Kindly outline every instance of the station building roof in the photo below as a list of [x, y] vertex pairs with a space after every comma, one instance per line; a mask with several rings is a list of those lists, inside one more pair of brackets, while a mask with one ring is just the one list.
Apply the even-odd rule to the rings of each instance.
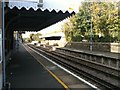
[[64, 38], [65, 36], [63, 32], [58, 32], [56, 33], [46, 34], [39, 37], [40, 38], [53, 37], [57, 37], [55, 36], [60, 37]]

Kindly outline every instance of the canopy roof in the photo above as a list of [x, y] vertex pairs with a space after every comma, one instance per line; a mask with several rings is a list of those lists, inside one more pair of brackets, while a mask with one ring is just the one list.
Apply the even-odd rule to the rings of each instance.
[[[75, 14], [74, 10], [70, 10], [68, 7], [70, 6], [64, 7], [66, 8], [60, 7], [60, 3], [52, 2], [56, 0], [43, 0], [47, 3], [45, 4], [44, 2], [42, 7], [36, 6], [39, 4], [36, 2], [26, 2], [21, 1], [17, 2], [14, 0], [14, 3], [13, 0], [9, 0], [9, 2], [5, 7], [5, 28], [10, 30], [19, 31], [38, 31], [49, 26], [58, 22], [66, 18], [67, 17], [72, 16], [70, 15]], [[54, 5], [55, 3], [55, 7]]]

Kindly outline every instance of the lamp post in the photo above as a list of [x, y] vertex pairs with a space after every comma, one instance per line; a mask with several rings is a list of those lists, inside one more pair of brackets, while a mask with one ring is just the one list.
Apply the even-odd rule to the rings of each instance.
[[93, 39], [92, 38], [93, 34], [92, 23], [92, 18], [91, 20], [87, 20], [87, 22], [90, 22], [90, 51], [94, 50], [93, 49]]
[[43, 7], [43, 0], [39, 0], [39, 2], [37, 6], [40, 8], [41, 7]]
[[91, 30], [90, 35], [90, 51], [94, 50], [93, 49], [93, 38], [92, 40], [93, 35], [92, 22], [92, 16], [91, 19], [91, 27], [90, 32]]
[[[91, 20], [88, 20], [86, 21], [90, 23], [90, 51], [94, 50], [93, 49], [93, 32], [92, 23], [92, 19], [93, 21], [92, 14], [91, 16]], [[87, 12], [91, 13], [90, 14], [93, 12], [91, 10]], [[92, 1], [90, 4], [91, 7], [92, 3]], [[89, 10], [88, 8], [87, 10]]]

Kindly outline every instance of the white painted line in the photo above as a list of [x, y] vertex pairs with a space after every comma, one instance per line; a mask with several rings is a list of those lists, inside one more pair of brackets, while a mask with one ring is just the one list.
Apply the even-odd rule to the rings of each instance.
[[[54, 64], [68, 73], [72, 75], [83, 82], [95, 89], [97, 90], [101, 90], [99, 88], [93, 85], [87, 81], [78, 76], [67, 69], [58, 64], [47, 57], [42, 54], [41, 54], [30, 47], [29, 48], [38, 54], [46, 59]], [[35, 48], [38, 50], [42, 52], [43, 52], [45, 51]]]

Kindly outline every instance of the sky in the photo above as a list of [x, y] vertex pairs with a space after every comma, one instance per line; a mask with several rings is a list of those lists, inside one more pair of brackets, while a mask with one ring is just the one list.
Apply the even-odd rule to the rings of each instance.
[[39, 31], [41, 34], [45, 34], [55, 30], [60, 30], [61, 29], [63, 24], [64, 24], [65, 21], [68, 21], [66, 19], [62, 21], [52, 25], [46, 28]]
[[[65, 1], [60, 3], [64, 3], [62, 4], [67, 5], [73, 6], [71, 8], [73, 7], [75, 10], [76, 12], [78, 10], [80, 5], [82, 1], [88, 1], [86, 0], [60, 0], [61, 1]], [[56, 30], [61, 28], [61, 24], [62, 26], [63, 24], [66, 20], [62, 21], [64, 22], [60, 22], [51, 26], [44, 29], [39, 32], [43, 34], [44, 34], [53, 30]], [[103, 1], [113, 1], [111, 0], [100, 0]], [[55, 2], [60, 1], [58, 0], [54, 0], [52, 1], [57, 1]], [[99, 0], [95, 0], [97, 1]], [[114, 1], [116, 0], [112, 0]], [[68, 3], [69, 3], [69, 4], [68, 5]]]
[[[80, 5], [82, 1], [88, 1], [86, 0], [43, 0], [45, 4], [47, 2], [51, 3], [55, 2], [53, 3], [58, 3], [58, 1], [60, 5], [61, 3], [64, 7], [61, 8], [66, 8], [69, 4], [70, 8], [75, 8], [75, 10], [78, 10]], [[66, 20], [64, 20], [62, 21], [57, 23], [46, 28], [39, 31], [41, 34], [45, 34], [51, 32], [52, 31], [53, 32], [55, 30], [60, 30], [61, 28], [61, 27]], [[60, 7], [60, 8], [62, 7], [58, 6], [58, 4], [52, 4], [53, 7]], [[28, 33], [24, 36], [29, 36], [30, 33], [31, 35], [31, 32], [26, 32]], [[38, 0], [24, 0], [27, 1], [40, 1]], [[45, 7], [48, 6], [46, 7], [50, 7], [50, 5], [48, 4], [46, 4]], [[113, 1], [111, 0], [105, 0], [106, 1]], [[113, 0], [114, 1], [119, 1], [117, 0]], [[101, 0], [103, 1], [105, 1], [103, 0]], [[97, 1], [98, 0], [96, 0], [96, 1]], [[35, 31], [35, 33], [36, 33], [36, 32]]]
[[[40, 31], [40, 33], [45, 34], [45, 33], [50, 31], [53, 30], [57, 30], [58, 28], [58, 31], [66, 20], [64, 20], [62, 21], [57, 23], [51, 26], [44, 29]], [[79, 9], [80, 2], [84, 0], [61, 0], [65, 2], [62, 2], [67, 5], [69, 2], [72, 7], [70, 8], [74, 7], [75, 9]], [[56, 1], [57, 1], [58, 0], [56, 0]]]
[[[84, 0], [44, 0], [44, 2], [49, 1], [47, 2], [53, 3], [51, 2], [58, 3], [59, 1], [59, 5], [62, 5], [62, 7], [59, 6], [59, 8], [63, 8], [61, 9], [65, 8], [69, 8], [67, 7], [72, 8], [76, 11], [78, 11], [80, 3], [82, 3], [80, 2]], [[60, 30], [61, 28], [61, 27], [66, 20], [67, 19], [64, 20], [59, 22], [46, 28], [39, 31], [41, 34], [46, 34], [46, 32], [49, 33], [51, 31], [56, 30]], [[23, 35], [27, 37], [33, 32], [27, 32], [26, 35]], [[52, 7], [58, 7], [58, 4], [54, 4], [54, 6]], [[27, 1], [39, 1], [37, 0], [24, 0]], [[45, 4], [46, 6], [48, 5], [46, 4]], [[48, 6], [49, 8], [49, 5]], [[55, 5], [56, 5], [57, 6], [55, 6]]]

